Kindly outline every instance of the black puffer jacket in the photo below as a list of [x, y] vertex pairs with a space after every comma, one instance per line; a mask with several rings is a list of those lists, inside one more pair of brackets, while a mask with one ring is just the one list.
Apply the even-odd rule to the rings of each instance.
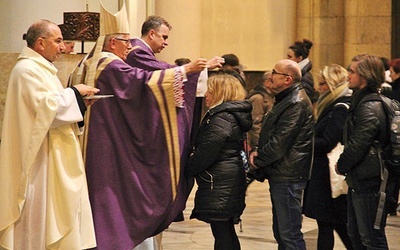
[[297, 83], [285, 90], [275, 96], [275, 104], [273, 108], [267, 115], [260, 134], [258, 155], [254, 160], [255, 165], [260, 168], [257, 172], [257, 178], [260, 182], [265, 178], [272, 180], [282, 180], [291, 181], [308, 180], [310, 173], [313, 155], [313, 137], [314, 121], [311, 103], [300, 83]]
[[198, 185], [198, 189], [195, 196], [195, 205], [191, 217], [207, 222], [214, 220], [223, 220], [236, 217], [241, 215], [245, 206], [245, 189], [246, 185], [245, 176], [245, 172], [240, 152], [243, 148], [243, 143], [246, 132], [252, 127], [251, 114], [252, 104], [248, 101], [234, 101], [223, 103], [208, 111], [202, 121], [196, 136], [194, 154], [190, 157], [188, 165], [189, 175], [195, 177]]
[[312, 103], [315, 103], [318, 99], [319, 95], [317, 91], [315, 90], [314, 85], [314, 81], [313, 77], [311, 73], [312, 66], [312, 62], [311, 61], [305, 65], [301, 70], [302, 76], [301, 82], [306, 92]]
[[379, 141], [381, 145], [385, 145], [389, 142], [389, 137], [387, 132], [386, 117], [381, 101], [362, 101], [370, 95], [378, 95], [367, 88], [363, 88], [355, 93], [352, 99], [346, 125], [344, 131], [344, 142], [345, 148], [339, 159], [337, 164], [339, 172], [343, 174], [348, 174], [346, 179], [348, 186], [357, 190], [371, 188], [379, 188], [381, 182], [380, 177], [380, 164], [376, 156], [376, 152], [373, 146], [375, 141]]

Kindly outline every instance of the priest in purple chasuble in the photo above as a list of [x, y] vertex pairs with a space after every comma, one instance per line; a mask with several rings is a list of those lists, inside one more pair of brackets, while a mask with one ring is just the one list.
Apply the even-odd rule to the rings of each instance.
[[[141, 30], [141, 38], [135, 38], [131, 39], [132, 48], [129, 53], [126, 59], [127, 64], [139, 68], [151, 71], [166, 69], [172, 68], [176, 66], [157, 59], [155, 54], [161, 52], [168, 44], [169, 31], [172, 29], [171, 25], [163, 18], [159, 16], [149, 16], [143, 24]], [[181, 164], [182, 168], [185, 166], [191, 146], [190, 142], [191, 134], [195, 132], [198, 124], [193, 124], [193, 121], [200, 121], [202, 110], [201, 104], [202, 98], [196, 103], [196, 95], [199, 89], [203, 89], [207, 86], [201, 87], [197, 84], [201, 82], [206, 83], [206, 79], [199, 80], [199, 76], [203, 76], [207, 79], [207, 67], [201, 73], [197, 72], [187, 75], [187, 81], [184, 87], [184, 95], [185, 105], [182, 109], [177, 109], [178, 125], [180, 134], [179, 138], [181, 147]], [[213, 69], [218, 67], [222, 67], [223, 58], [216, 56], [206, 62], [208, 69]], [[179, 215], [176, 221], [183, 220], [183, 215]], [[191, 188], [189, 188], [187, 195], [189, 194]]]
[[[83, 141], [83, 151], [86, 167], [90, 199], [93, 213], [98, 249], [131, 249], [147, 238], [165, 230], [178, 214], [184, 209], [186, 201], [186, 186], [181, 158], [185, 149], [185, 137], [189, 135], [182, 130], [178, 122], [181, 111], [186, 107], [184, 87], [191, 82], [183, 83], [186, 73], [199, 72], [205, 68], [206, 60], [200, 59], [185, 67], [178, 67], [152, 72], [130, 66], [124, 62], [131, 46], [129, 39], [129, 29], [120, 16], [126, 15], [125, 7], [115, 15], [109, 14], [102, 6], [101, 11], [101, 34], [92, 56], [81, 64], [83, 70], [78, 69], [74, 72], [82, 72], [82, 76], [73, 75], [70, 79], [74, 84], [77, 79], [100, 89], [99, 95], [113, 95], [113, 97], [99, 100], [91, 106], [85, 119], [86, 129]], [[116, 24], [108, 25], [112, 19]]]
[[[202, 112], [195, 112], [196, 91], [198, 80], [200, 73], [196, 72], [188, 75], [184, 88], [184, 95], [185, 105], [183, 108], [177, 109], [178, 124], [180, 136], [179, 135], [181, 150], [181, 165], [184, 169], [191, 147], [190, 140], [190, 136], [193, 132], [192, 129], [194, 116], [196, 115], [200, 116]], [[167, 69], [176, 67], [176, 65], [172, 65], [157, 59], [154, 54], [151, 48], [147, 45], [145, 41], [139, 38], [133, 38], [131, 41], [133, 47], [127, 57], [126, 62], [131, 66], [151, 71]], [[179, 221], [183, 220], [183, 215], [182, 213], [173, 218], [175, 221]], [[193, 182], [192, 183], [188, 183], [187, 196], [189, 195]], [[179, 202], [174, 204], [180, 206]], [[172, 219], [167, 217], [168, 221]], [[174, 214], [170, 214], [172, 217]]]
[[[127, 57], [126, 62], [132, 66], [151, 71], [176, 67], [176, 65], [169, 64], [156, 58], [155, 54], [161, 52], [168, 44], [169, 33], [172, 27], [163, 17], [153, 15], [148, 17], [143, 24], [141, 30], [141, 38], [135, 38], [131, 39], [132, 48]], [[202, 98], [196, 99], [199, 96], [204, 96], [205, 91], [201, 91], [206, 88], [206, 82], [208, 77], [207, 70], [211, 70], [222, 66], [224, 59], [221, 57], [216, 56], [207, 61], [207, 67], [200, 73], [187, 74], [188, 82], [184, 87], [185, 94], [184, 96], [186, 106], [182, 109], [178, 110], [179, 128], [181, 133], [186, 135], [181, 137], [183, 148], [181, 162], [184, 166], [187, 158], [187, 151], [190, 147], [190, 141], [187, 136], [189, 133], [189, 139], [191, 133], [195, 133], [198, 124], [192, 124], [194, 121], [198, 123], [202, 114]], [[198, 84], [202, 84], [205, 86], [198, 86]]]
[[[196, 72], [187, 75], [187, 81], [184, 85], [184, 100], [185, 104], [183, 108], [177, 109], [178, 124], [180, 135], [179, 139], [181, 140], [181, 165], [184, 166], [190, 149], [190, 137], [193, 119], [197, 85], [198, 80], [200, 73]], [[135, 38], [130, 40], [133, 46], [126, 59], [126, 63], [134, 67], [150, 71], [163, 70], [176, 67], [176, 65], [172, 65], [157, 59], [151, 49], [142, 39]]]

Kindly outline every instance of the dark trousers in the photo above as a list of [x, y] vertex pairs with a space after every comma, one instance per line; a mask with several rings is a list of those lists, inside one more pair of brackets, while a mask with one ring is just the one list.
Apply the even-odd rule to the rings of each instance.
[[303, 192], [307, 183], [306, 181], [275, 181], [269, 180], [271, 201], [272, 201], [273, 223], [273, 230], [274, 236], [278, 244], [278, 250], [306, 250], [306, 245], [301, 231], [302, 223], [302, 205], [301, 207]]
[[385, 233], [386, 219], [387, 211], [384, 211], [381, 221], [381, 229], [374, 229], [374, 223], [378, 206], [379, 198], [379, 187], [374, 190], [368, 190], [356, 191], [350, 188], [348, 194], [348, 232], [353, 244], [354, 249], [359, 250], [368, 249], [372, 249], [376, 250], [380, 249], [384, 250], [388, 249], [387, 239]]
[[240, 250], [240, 243], [237, 235], [235, 231], [234, 225], [233, 218], [232, 218], [227, 221], [214, 221], [210, 222], [211, 229], [214, 237], [215, 239], [214, 246], [214, 250]]
[[333, 250], [334, 248], [334, 230], [337, 232], [342, 241], [346, 248], [346, 249], [351, 250], [353, 249], [351, 240], [350, 239], [348, 235], [347, 229], [347, 225], [344, 223], [333, 223], [327, 222], [317, 221], [318, 227], [318, 236], [317, 249], [320, 250]]

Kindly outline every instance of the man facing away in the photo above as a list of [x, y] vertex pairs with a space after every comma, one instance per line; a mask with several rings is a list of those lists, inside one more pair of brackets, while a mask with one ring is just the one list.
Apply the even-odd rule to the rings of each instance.
[[267, 115], [260, 134], [258, 146], [250, 155], [250, 163], [256, 170], [257, 180], [262, 181], [266, 178], [269, 182], [273, 216], [273, 232], [279, 249], [306, 249], [305, 242], [301, 231], [302, 221], [302, 210], [301, 206], [303, 191], [309, 178], [313, 155], [313, 132], [314, 122], [311, 102], [301, 84], [301, 72], [297, 63], [288, 59], [280, 61], [276, 64], [269, 77], [268, 91], [275, 97], [275, 103], [272, 109]]
[[339, 159], [337, 165], [337, 173], [346, 175], [346, 181], [349, 187], [348, 198], [348, 232], [353, 244], [354, 249], [388, 249], [387, 241], [384, 228], [385, 228], [387, 215], [386, 213], [387, 205], [386, 203], [383, 210], [384, 211], [380, 221], [378, 219], [379, 229], [375, 229], [374, 226], [378, 209], [381, 180], [381, 166], [377, 154], [376, 142], [382, 145], [386, 145], [389, 140], [389, 135], [386, 116], [378, 93], [378, 89], [385, 78], [384, 67], [382, 61], [377, 57], [365, 54], [354, 56], [349, 67], [349, 86], [354, 92], [351, 102], [347, 121], [344, 132], [344, 150]]
[[178, 121], [182, 113], [178, 111], [186, 106], [184, 86], [191, 83], [182, 84], [186, 73], [199, 72], [206, 66], [206, 59], [198, 59], [184, 66], [151, 72], [130, 66], [124, 62], [131, 47], [129, 30], [125, 6], [114, 16], [101, 6], [100, 27], [101, 34], [96, 47], [93, 56], [84, 63], [86, 75], [81, 78], [101, 89], [100, 94], [114, 95], [114, 97], [98, 101], [89, 111], [86, 122], [88, 129], [84, 139], [84, 153], [88, 178], [89, 191], [93, 212], [97, 241], [99, 249], [132, 249], [148, 238], [164, 230], [186, 206], [186, 183], [181, 162], [182, 151], [185, 150], [183, 142], [189, 139], [182, 131]]
[[57, 70], [52, 63], [60, 56], [64, 47], [62, 34], [58, 26], [47, 20], [40, 20], [31, 25], [25, 37], [27, 44], [18, 58], [17, 62], [11, 73], [8, 88], [2, 134], [0, 176], [0, 249], [72, 249], [76, 250], [91, 248], [96, 246], [92, 216], [88, 195], [86, 177], [78, 137], [80, 130], [77, 123], [83, 120], [83, 116], [86, 109], [85, 102], [81, 96], [93, 95], [100, 90], [82, 84], [64, 89], [57, 75]]

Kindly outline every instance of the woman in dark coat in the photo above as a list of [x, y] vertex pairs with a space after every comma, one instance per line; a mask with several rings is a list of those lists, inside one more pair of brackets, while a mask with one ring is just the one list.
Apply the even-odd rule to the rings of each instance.
[[236, 250], [240, 249], [240, 244], [234, 228], [234, 219], [239, 218], [245, 207], [246, 176], [241, 153], [246, 132], [252, 127], [251, 114], [252, 104], [245, 100], [246, 92], [239, 80], [232, 75], [221, 73], [209, 78], [207, 84], [208, 89], [205, 95], [206, 105], [209, 109], [202, 120], [195, 139], [194, 151], [189, 160], [188, 166], [189, 176], [195, 177], [198, 187], [195, 197], [195, 205], [191, 217], [209, 223], [215, 240], [214, 249], [231, 249]]
[[329, 161], [327, 154], [342, 140], [343, 130], [346, 119], [351, 96], [351, 90], [349, 90], [347, 82], [347, 71], [342, 66], [335, 64], [325, 67], [318, 76], [320, 97], [317, 103], [316, 111], [317, 121], [315, 127], [314, 161], [310, 180], [305, 191], [303, 212], [306, 216], [317, 220], [318, 228], [318, 249], [325, 250], [333, 249], [334, 243], [334, 237], [333, 230], [335, 230], [339, 235], [347, 249], [352, 249], [351, 241], [347, 234], [347, 199], [346, 195], [341, 195], [336, 198], [332, 198], [332, 194], [330, 182]]
[[301, 70], [302, 76], [301, 82], [308, 96], [313, 104], [318, 100], [318, 93], [314, 87], [314, 79], [311, 73], [312, 66], [312, 62], [310, 61], [308, 57], [313, 44], [310, 40], [304, 39], [301, 41], [297, 41], [292, 45], [288, 48], [287, 55], [287, 59], [293, 60], [299, 64]]

